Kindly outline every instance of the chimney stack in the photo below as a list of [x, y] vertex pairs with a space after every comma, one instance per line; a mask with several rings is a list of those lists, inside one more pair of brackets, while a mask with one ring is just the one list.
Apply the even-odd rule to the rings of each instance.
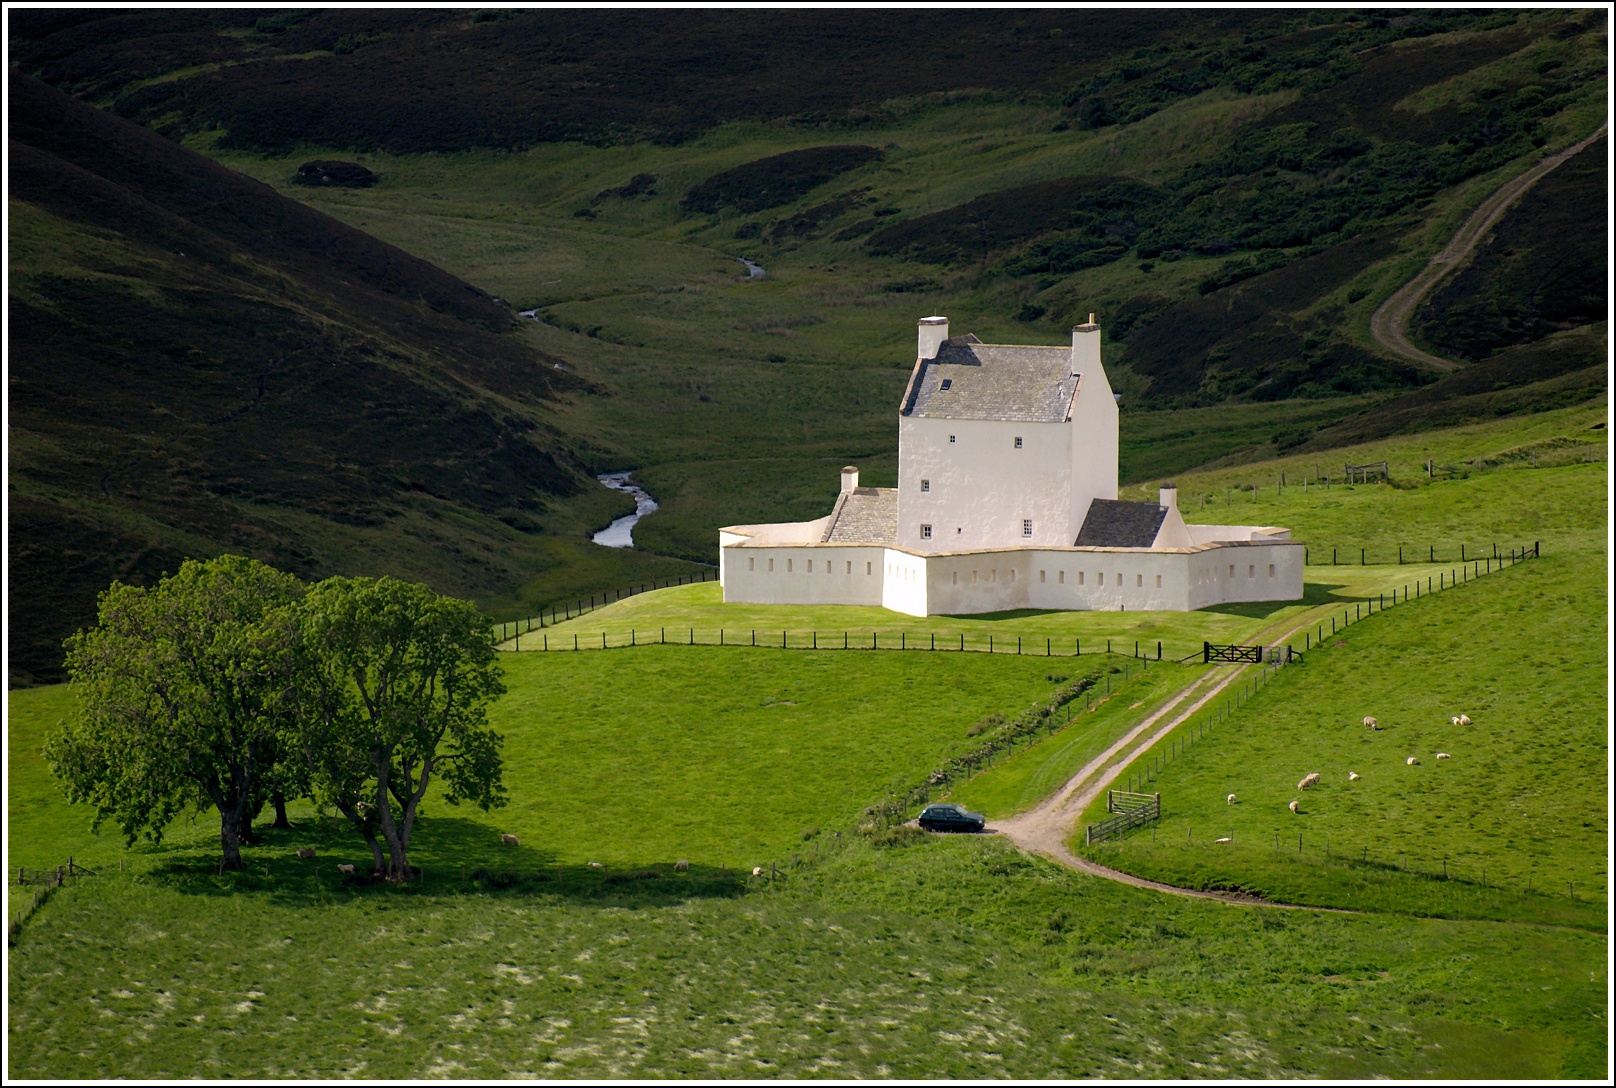
[[1173, 511], [1177, 509], [1177, 492], [1176, 485], [1170, 481], [1161, 485], [1159, 505]]
[[1083, 373], [1097, 371], [1100, 365], [1100, 330], [1094, 316], [1091, 312], [1088, 323], [1074, 326], [1072, 332], [1071, 374], [1075, 376]]
[[949, 318], [942, 316], [933, 316], [920, 319], [918, 333], [918, 358], [923, 359], [936, 359], [943, 342], [948, 338]]
[[858, 487], [859, 469], [854, 466], [845, 466], [841, 472], [841, 491], [846, 494], [853, 491]]

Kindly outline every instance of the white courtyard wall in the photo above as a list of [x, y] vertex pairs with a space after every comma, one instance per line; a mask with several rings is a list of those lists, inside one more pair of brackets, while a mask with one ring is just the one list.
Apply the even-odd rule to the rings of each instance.
[[1294, 601], [1304, 596], [1303, 573], [1304, 547], [1298, 542], [1285, 541], [1272, 543], [1229, 544], [1188, 553], [1189, 590], [1187, 607], [1192, 610], [1220, 604], [1256, 601]]
[[721, 579], [724, 601], [766, 604], [816, 604], [883, 605], [884, 548], [880, 546], [824, 545], [775, 546], [747, 543], [721, 548]]
[[927, 579], [928, 557], [888, 548], [884, 550], [882, 571], [884, 580], [883, 596], [880, 603], [889, 610], [914, 616], [930, 615]]
[[[897, 547], [907, 551], [933, 553], [1032, 545], [1061, 546], [1076, 538], [1072, 524], [1072, 428], [1068, 424], [902, 417], [899, 423], [899, 503]], [[1032, 521], [1032, 536], [1024, 536], [1025, 520]], [[923, 525], [931, 525], [931, 538], [922, 537]], [[929, 481], [929, 489], [922, 491], [922, 481]]]

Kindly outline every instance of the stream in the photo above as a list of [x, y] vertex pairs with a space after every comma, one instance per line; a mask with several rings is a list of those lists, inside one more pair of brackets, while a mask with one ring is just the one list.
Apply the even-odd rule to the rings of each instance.
[[631, 472], [623, 471], [601, 474], [596, 477], [600, 483], [611, 489], [627, 493], [636, 499], [636, 508], [633, 513], [614, 520], [608, 527], [593, 534], [593, 542], [606, 547], [633, 548], [632, 529], [640, 518], [658, 509], [658, 505], [644, 489], [630, 481]]
[[766, 274], [763, 267], [744, 257], [741, 257], [736, 259], [747, 268], [749, 279], [761, 277]]

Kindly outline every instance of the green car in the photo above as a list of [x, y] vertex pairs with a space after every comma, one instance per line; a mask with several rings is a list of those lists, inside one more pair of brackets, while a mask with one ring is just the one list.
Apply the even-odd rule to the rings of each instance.
[[985, 816], [972, 812], [956, 804], [928, 804], [921, 813], [918, 821], [921, 828], [933, 831], [981, 832], [985, 826]]

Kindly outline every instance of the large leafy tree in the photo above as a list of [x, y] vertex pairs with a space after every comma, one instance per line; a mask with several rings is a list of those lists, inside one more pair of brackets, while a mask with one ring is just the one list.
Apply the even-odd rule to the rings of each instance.
[[285, 739], [291, 637], [282, 612], [304, 591], [296, 578], [250, 559], [227, 555], [208, 561], [190, 560], [150, 589], [115, 583], [100, 598], [97, 626], [68, 638], [66, 663], [78, 710], [47, 742], [45, 756], [72, 800], [94, 804], [97, 824], [112, 819], [130, 842], [143, 833], [156, 842], [174, 815], [191, 808], [218, 810], [223, 868], [241, 868], [240, 844], [250, 835], [250, 822], [272, 788], [296, 780], [277, 770]]
[[313, 586], [293, 610], [298, 628], [295, 697], [298, 742], [317, 793], [356, 826], [372, 850], [377, 871], [398, 882], [410, 876], [407, 850], [421, 803], [434, 779], [441, 779], [444, 800], [454, 804], [468, 799], [485, 810], [505, 804], [499, 735], [486, 724], [486, 704], [503, 693], [489, 623], [469, 602], [439, 596], [426, 586], [389, 579], [332, 578]]

